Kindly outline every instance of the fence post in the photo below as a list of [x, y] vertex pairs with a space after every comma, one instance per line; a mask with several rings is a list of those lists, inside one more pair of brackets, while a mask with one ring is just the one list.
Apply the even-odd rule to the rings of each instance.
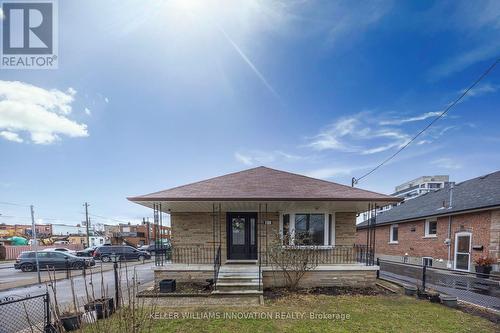
[[425, 291], [426, 285], [426, 265], [423, 265], [422, 270], [422, 285], [423, 291]]
[[376, 265], [379, 267], [376, 272], [376, 274], [377, 280], [379, 278], [380, 274], [380, 261], [378, 257], [377, 257], [376, 261]]
[[69, 262], [68, 257], [65, 258], [66, 272], [66, 277], [68, 280], [70, 276], [69, 269]]

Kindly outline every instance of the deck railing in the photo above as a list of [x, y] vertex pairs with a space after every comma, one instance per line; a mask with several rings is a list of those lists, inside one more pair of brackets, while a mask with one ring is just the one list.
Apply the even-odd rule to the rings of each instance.
[[[332, 247], [314, 246], [288, 246], [284, 249], [291, 251], [309, 251], [315, 264], [320, 265], [335, 265], [360, 263], [368, 265], [371, 264], [371, 254], [368, 248], [364, 245], [356, 245], [354, 246], [336, 246]], [[166, 256], [172, 263], [193, 264], [210, 264], [215, 266], [220, 266], [224, 260], [222, 257], [222, 250], [220, 246], [216, 247], [215, 254], [213, 247], [189, 246], [182, 246], [180, 247], [174, 246]], [[263, 250], [259, 263], [264, 266], [272, 264], [268, 251]]]
[[174, 245], [170, 251], [170, 256], [172, 263], [191, 264], [215, 264], [214, 251], [212, 247], [190, 246], [183, 246], [179, 247]]
[[[295, 256], [286, 256], [290, 260], [294, 260], [294, 258], [310, 258], [311, 262], [317, 265], [336, 265], [361, 263], [367, 265], [371, 264], [370, 256], [371, 258], [370, 252], [365, 245], [356, 245], [352, 246], [287, 246], [282, 249], [292, 251], [302, 251], [301, 255]], [[262, 256], [263, 264], [266, 265], [271, 265], [272, 261], [269, 254]], [[309, 253], [304, 257], [304, 251]]]

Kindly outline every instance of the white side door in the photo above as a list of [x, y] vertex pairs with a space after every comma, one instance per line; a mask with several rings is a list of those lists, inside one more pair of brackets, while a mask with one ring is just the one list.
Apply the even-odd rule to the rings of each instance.
[[471, 251], [472, 237], [472, 233], [468, 232], [460, 232], [455, 234], [455, 245], [454, 268], [457, 270], [466, 271], [470, 271], [471, 259]]

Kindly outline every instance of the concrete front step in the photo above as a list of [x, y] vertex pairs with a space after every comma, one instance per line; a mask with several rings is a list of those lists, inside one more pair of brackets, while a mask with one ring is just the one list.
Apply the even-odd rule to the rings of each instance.
[[231, 265], [255, 265], [259, 262], [256, 260], [242, 260], [230, 259], [226, 261], [226, 264]]

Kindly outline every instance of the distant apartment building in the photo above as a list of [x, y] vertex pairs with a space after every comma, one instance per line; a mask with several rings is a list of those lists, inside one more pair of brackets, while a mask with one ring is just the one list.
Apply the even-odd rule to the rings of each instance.
[[[444, 188], [446, 185], [450, 184], [449, 175], [435, 175], [433, 176], [421, 176], [417, 178], [412, 180], [396, 186], [393, 193], [390, 195], [397, 197], [407, 200], [415, 198], [424, 194]], [[394, 207], [400, 203], [379, 207], [378, 210], [380, 212], [386, 211]]]

